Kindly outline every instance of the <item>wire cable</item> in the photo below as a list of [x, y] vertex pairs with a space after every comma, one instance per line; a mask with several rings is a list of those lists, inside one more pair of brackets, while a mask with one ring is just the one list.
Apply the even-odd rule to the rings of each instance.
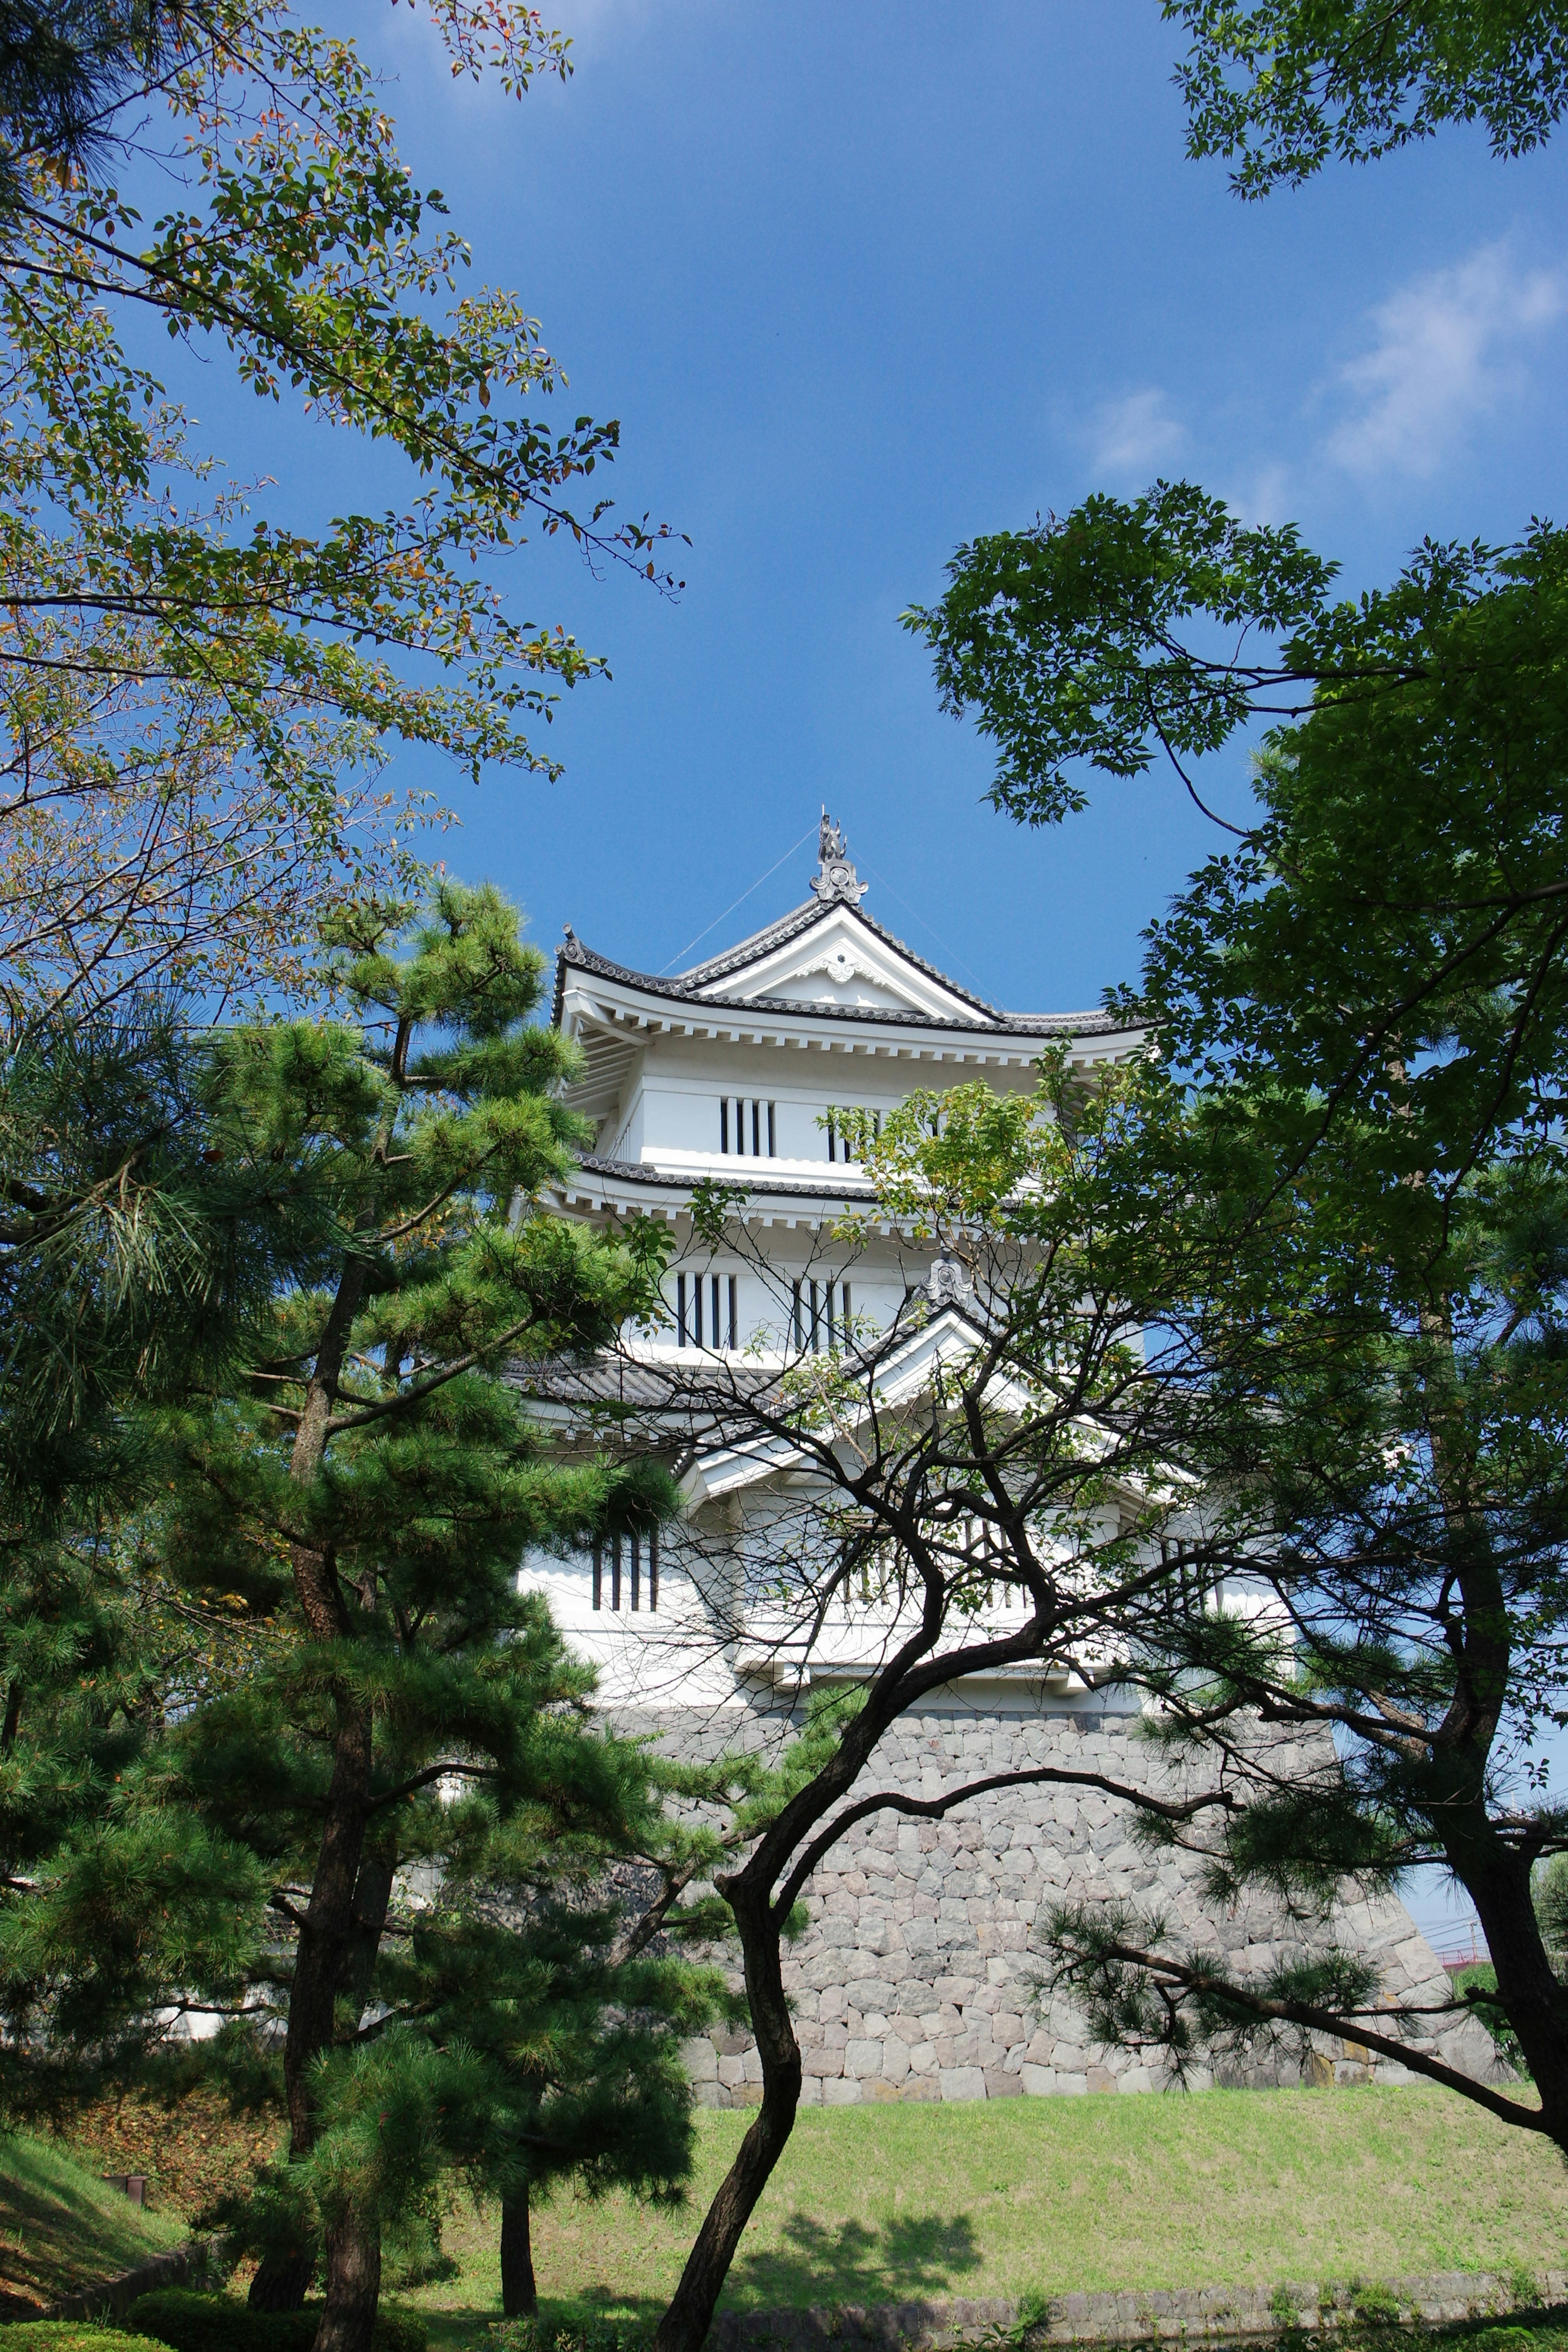
[[669, 961], [658, 976], [666, 976], [678, 962], [722, 922], [764, 882], [817, 831], [817, 824], [815, 820], [805, 833], [745, 891]]

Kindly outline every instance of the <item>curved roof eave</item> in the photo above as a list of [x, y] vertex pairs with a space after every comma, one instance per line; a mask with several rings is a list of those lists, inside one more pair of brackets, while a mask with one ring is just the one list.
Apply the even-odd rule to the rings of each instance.
[[563, 1010], [567, 972], [575, 969], [666, 1003], [685, 1004], [711, 1013], [730, 1013], [795, 1021], [816, 1020], [893, 1028], [903, 1027], [941, 1034], [1040, 1039], [1042, 1043], [1078, 1036], [1139, 1036], [1140, 1029], [1121, 1024], [1102, 1010], [1051, 1014], [1007, 1014], [964, 997], [984, 1016], [972, 1021], [955, 1020], [905, 1008], [837, 1004], [821, 1001], [764, 996], [744, 997], [700, 993], [687, 984], [688, 975], [667, 979], [622, 965], [588, 949], [568, 930], [566, 946], [558, 951], [552, 1022], [559, 1028]]

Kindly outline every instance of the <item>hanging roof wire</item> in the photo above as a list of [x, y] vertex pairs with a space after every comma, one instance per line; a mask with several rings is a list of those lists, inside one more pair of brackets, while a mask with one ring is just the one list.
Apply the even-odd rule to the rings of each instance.
[[805, 843], [818, 831], [817, 822], [814, 820], [804, 834], [754, 882], [662, 968], [659, 976], [664, 976], [722, 922]]
[[984, 983], [958, 953], [911, 905], [897, 892], [885, 877], [863, 861], [858, 861], [866, 874], [900, 905], [942, 950], [944, 954], [955, 963], [973, 980], [984, 997]]

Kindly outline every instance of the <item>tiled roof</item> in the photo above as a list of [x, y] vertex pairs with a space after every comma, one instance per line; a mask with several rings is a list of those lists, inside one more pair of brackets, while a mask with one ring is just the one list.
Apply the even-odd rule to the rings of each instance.
[[554, 1019], [560, 1023], [567, 969], [577, 969], [625, 983], [670, 1001], [723, 1010], [918, 1027], [948, 1034], [994, 1034], [1043, 1037], [1121, 1034], [1124, 1024], [1102, 1010], [1046, 1014], [1012, 1014], [997, 1010], [952, 983], [858, 909], [847, 910], [963, 1002], [973, 1006], [979, 1018], [967, 1021], [904, 1009], [847, 1005], [780, 997], [700, 994], [702, 984], [757, 961], [769, 948], [756, 949], [755, 940], [778, 945], [808, 927], [805, 918], [825, 911], [814, 904], [774, 926], [732, 955], [670, 978], [649, 974], [617, 963], [584, 945], [569, 929], [558, 956]]
[[[660, 1171], [648, 1165], [585, 1154], [576, 1164], [581, 1171], [619, 1181], [631, 1181], [671, 1190], [689, 1191], [704, 1179], [694, 1171], [678, 1172]], [[736, 1183], [735, 1188], [747, 1193], [833, 1201], [866, 1200], [871, 1198], [869, 1184], [846, 1184], [841, 1181], [816, 1182], [804, 1180], [763, 1179]], [[736, 1168], [744, 1168], [748, 1163], [737, 1160]], [[733, 1181], [727, 1177], [718, 1180], [729, 1184]]]

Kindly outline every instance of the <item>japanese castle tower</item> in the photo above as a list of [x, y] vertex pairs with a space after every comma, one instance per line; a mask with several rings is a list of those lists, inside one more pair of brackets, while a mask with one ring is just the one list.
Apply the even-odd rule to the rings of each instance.
[[[910, 1251], [895, 1227], [874, 1228], [851, 1255], [834, 1236], [845, 1211], [872, 1197], [829, 1118], [832, 1106], [887, 1114], [916, 1089], [938, 1091], [978, 1079], [995, 1089], [1033, 1090], [1038, 1055], [1056, 1044], [1082, 1067], [1136, 1050], [1139, 1037], [1100, 1012], [1020, 1014], [999, 1011], [925, 962], [872, 917], [843, 836], [824, 813], [811, 895], [790, 913], [721, 954], [668, 979], [629, 969], [566, 934], [558, 960], [553, 1022], [583, 1049], [584, 1069], [566, 1098], [594, 1126], [595, 1142], [554, 1205], [595, 1223], [658, 1216], [675, 1228], [667, 1329], [627, 1347], [608, 1399], [632, 1408], [657, 1401], [658, 1381], [639, 1393], [637, 1365], [692, 1349], [765, 1366], [802, 1349], [830, 1347], [850, 1316], [885, 1328], [917, 1286], [932, 1306], [910, 1348], [939, 1348], [963, 1301], [943, 1292], [953, 1269]], [[1159, 2089], [1159, 2071], [1089, 2042], [1068, 2001], [1033, 2002], [1031, 1938], [1041, 1906], [1067, 1895], [1142, 1897], [1256, 1963], [1286, 1938], [1286, 1922], [1267, 1902], [1250, 1901], [1222, 1920], [1205, 1916], [1192, 1864], [1135, 1848], [1124, 1808], [1093, 1792], [1046, 1786], [987, 1799], [933, 1825], [879, 1819], [828, 1856], [807, 1894], [814, 1924], [785, 1958], [810, 2104]], [[750, 1598], [745, 1567], [790, 1483], [789, 1466], [721, 1448], [683, 1457], [686, 1524], [661, 1543], [620, 1542], [576, 1561], [531, 1558], [522, 1579], [548, 1595], [557, 1622], [599, 1671], [602, 1705], [689, 1754], [780, 1740], [811, 1686], [863, 1677], [878, 1647], [875, 1623], [837, 1621], [801, 1652]], [[877, 1783], [933, 1797], [949, 1781], [1051, 1761], [1125, 1780], [1152, 1777], [1136, 1739], [1137, 1696], [1089, 1690], [1035, 1665], [952, 1685], [878, 1748]], [[1400, 1903], [1353, 1903], [1336, 1929], [1373, 1954], [1389, 1991], [1447, 1993], [1442, 1969]], [[740, 2032], [688, 2045], [700, 2098], [711, 2105], [748, 2104], [760, 2096], [761, 2063]], [[691, 1215], [694, 1188], [717, 1181], [739, 1193], [723, 1246], [699, 1240]], [[1444, 2039], [1449, 2063], [1485, 2069], [1490, 2043], [1473, 2022]], [[1312, 2056], [1319, 2078], [1365, 2079], [1367, 2053], [1352, 2045]]]

